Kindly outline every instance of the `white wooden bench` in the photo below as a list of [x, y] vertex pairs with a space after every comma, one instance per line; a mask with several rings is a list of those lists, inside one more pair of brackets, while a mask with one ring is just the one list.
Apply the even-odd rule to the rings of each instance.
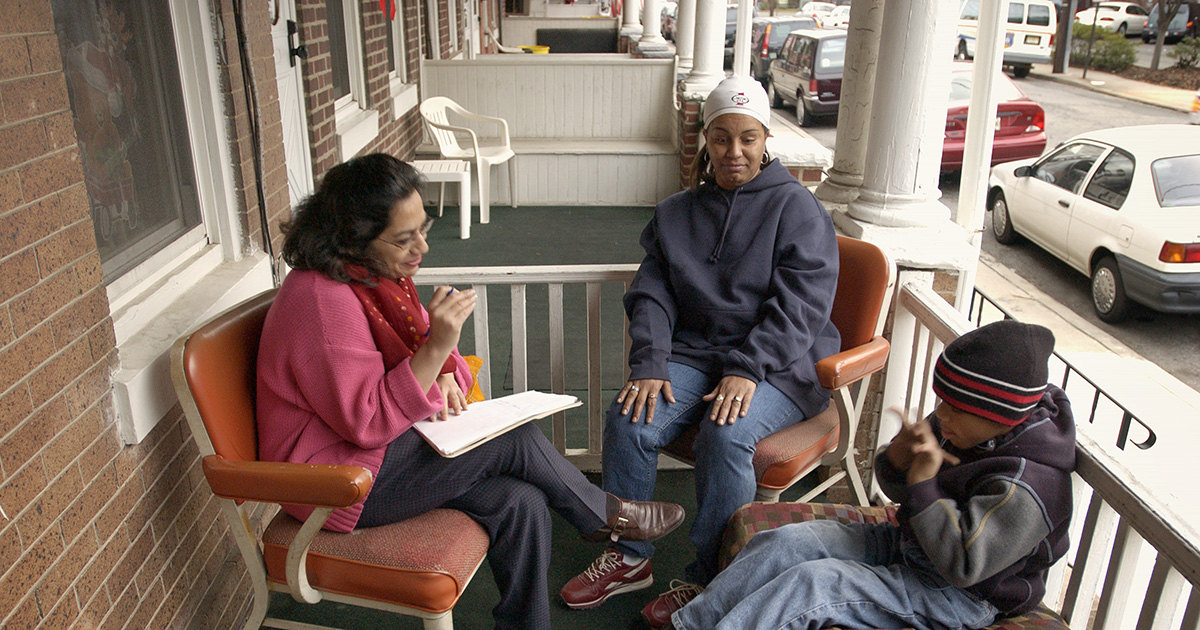
[[[460, 239], [466, 239], [470, 237], [471, 210], [470, 173], [470, 163], [464, 160], [415, 160], [410, 163], [423, 175], [428, 182], [440, 184], [438, 200], [438, 217], [443, 216], [443, 205], [445, 194], [445, 183], [450, 182], [457, 182], [459, 186], [458, 196], [460, 204]], [[488, 223], [490, 219], [487, 212], [481, 209], [480, 223]]]

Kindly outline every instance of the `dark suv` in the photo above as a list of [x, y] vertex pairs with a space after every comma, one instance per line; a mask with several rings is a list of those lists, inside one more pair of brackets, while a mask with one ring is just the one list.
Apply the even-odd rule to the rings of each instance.
[[780, 17], [764, 17], [753, 19], [752, 26], [750, 55], [750, 74], [766, 87], [770, 62], [777, 57], [779, 51], [787, 37], [793, 30], [812, 29], [818, 28], [816, 21], [808, 17], [778, 16]]
[[767, 90], [772, 107], [782, 107], [786, 103], [795, 103], [797, 123], [802, 126], [811, 126], [817, 117], [837, 115], [846, 47], [846, 31], [840, 29], [794, 30], [786, 39], [777, 57], [770, 65]]

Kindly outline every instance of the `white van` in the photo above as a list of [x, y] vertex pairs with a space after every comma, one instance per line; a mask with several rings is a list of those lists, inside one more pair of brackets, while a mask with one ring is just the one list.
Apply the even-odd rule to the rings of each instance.
[[[1004, 45], [1003, 65], [1011, 68], [1015, 77], [1022, 78], [1028, 75], [1033, 63], [1050, 63], [1053, 43], [1057, 25], [1057, 8], [1051, 0], [1010, 0], [1008, 22]], [[964, 0], [961, 5], [957, 29], [956, 59], [971, 59], [975, 56], [980, 4], [980, 0]]]

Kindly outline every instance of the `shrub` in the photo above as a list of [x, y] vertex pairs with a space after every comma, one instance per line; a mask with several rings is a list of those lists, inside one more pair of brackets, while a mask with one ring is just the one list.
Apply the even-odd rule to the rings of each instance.
[[[1092, 53], [1090, 66], [1098, 70], [1113, 72], [1120, 72], [1131, 66], [1136, 59], [1136, 53], [1133, 45], [1122, 35], [1117, 34], [1102, 26], [1096, 26], [1095, 38], [1092, 44]], [[1088, 45], [1092, 28], [1092, 24], [1074, 23], [1072, 32], [1071, 65], [1082, 66], [1086, 63]]]
[[1177, 66], [1183, 68], [1191, 69], [1200, 66], [1200, 38], [1192, 37], [1181, 40], [1168, 55], [1177, 59]]

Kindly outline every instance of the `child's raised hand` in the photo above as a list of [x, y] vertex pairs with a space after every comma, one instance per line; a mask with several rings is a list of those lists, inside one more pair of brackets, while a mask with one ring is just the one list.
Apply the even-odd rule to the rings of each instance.
[[923, 419], [908, 426], [914, 439], [910, 452], [911, 458], [910, 465], [907, 471], [907, 480], [910, 485], [922, 482], [934, 478], [944, 463], [956, 465], [960, 462], [959, 458], [942, 449], [927, 419]]
[[914, 428], [914, 424], [910, 421], [908, 412], [898, 407], [891, 407], [884, 412], [888, 414], [893, 414], [901, 420], [901, 431], [891, 440], [886, 453], [890, 462], [898, 471], [907, 473], [913, 462], [914, 450], [918, 440]]

